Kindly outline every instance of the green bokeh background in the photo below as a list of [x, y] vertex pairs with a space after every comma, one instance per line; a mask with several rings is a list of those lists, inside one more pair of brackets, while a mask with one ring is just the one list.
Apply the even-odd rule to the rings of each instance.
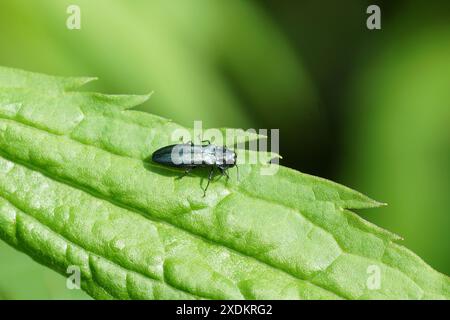
[[[252, 128], [279, 128], [282, 164], [343, 183], [390, 205], [384, 208], [360, 212], [367, 219], [404, 237], [404, 244], [441, 272], [450, 274], [450, 89], [450, 6], [448, 1], [337, 1], [157, 0], [0, 0], [0, 65], [59, 75], [97, 76], [101, 79], [86, 88], [109, 93], [154, 93], [151, 99], [139, 108], [174, 120], [191, 127], [194, 120], [203, 120], [205, 126]], [[31, 259], [0, 243], [0, 299], [61, 299], [88, 298], [83, 292], [66, 289], [65, 278], [35, 263]], [[368, 4], [379, 4], [382, 11], [382, 30], [370, 31], [365, 27]], [[75, 3], [81, 7], [81, 30], [66, 29], [67, 6]]]

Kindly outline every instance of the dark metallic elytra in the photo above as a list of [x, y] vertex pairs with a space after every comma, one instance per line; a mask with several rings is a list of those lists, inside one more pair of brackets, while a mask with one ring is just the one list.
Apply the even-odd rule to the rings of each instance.
[[170, 145], [156, 150], [152, 155], [152, 161], [159, 164], [172, 167], [185, 169], [185, 173], [180, 178], [188, 174], [193, 169], [201, 167], [210, 167], [211, 169], [208, 178], [208, 182], [206, 187], [204, 190], [204, 197], [211, 181], [213, 179], [214, 171], [217, 167], [221, 174], [229, 178], [227, 170], [235, 166], [237, 167], [236, 162], [237, 156], [235, 152], [225, 147], [217, 146], [209, 142], [207, 144], [195, 145], [191, 142], [187, 143]]

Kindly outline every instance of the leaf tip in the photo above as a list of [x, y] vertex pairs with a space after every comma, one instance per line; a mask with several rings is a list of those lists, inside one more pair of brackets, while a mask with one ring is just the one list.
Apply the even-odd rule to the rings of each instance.
[[73, 90], [83, 86], [84, 85], [90, 82], [98, 80], [98, 77], [68, 77], [70, 78], [65, 78], [65, 82], [64, 89], [67, 90]]
[[375, 208], [384, 207], [388, 205], [388, 204], [384, 202], [380, 202], [372, 199], [366, 196], [366, 201], [367, 207], [365, 208]]

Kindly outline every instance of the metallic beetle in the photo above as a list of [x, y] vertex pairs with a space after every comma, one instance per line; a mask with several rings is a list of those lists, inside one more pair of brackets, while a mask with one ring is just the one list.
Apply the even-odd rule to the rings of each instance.
[[203, 140], [201, 145], [196, 145], [191, 142], [187, 143], [170, 145], [156, 150], [152, 155], [152, 161], [159, 164], [166, 166], [185, 169], [185, 172], [183, 176], [189, 174], [190, 171], [196, 168], [203, 167], [207, 167], [211, 168], [208, 178], [208, 182], [206, 187], [204, 190], [204, 197], [211, 181], [213, 178], [215, 169], [219, 170], [221, 174], [229, 178], [227, 170], [235, 166], [237, 167], [236, 162], [237, 156], [235, 152], [223, 146], [217, 146], [207, 141], [205, 145]]

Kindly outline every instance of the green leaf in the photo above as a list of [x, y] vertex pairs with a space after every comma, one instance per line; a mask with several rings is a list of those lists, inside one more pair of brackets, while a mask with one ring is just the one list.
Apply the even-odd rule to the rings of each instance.
[[[161, 167], [145, 161], [156, 149], [170, 143], [172, 131], [183, 128], [166, 119], [129, 109], [145, 100], [146, 96], [114, 96], [88, 92], [68, 91], [86, 82], [86, 78], [58, 78], [0, 67], [0, 238], [42, 263], [65, 275], [68, 266], [79, 266], [82, 276], [81, 287], [94, 298], [135, 299], [358, 299], [387, 298], [424, 299], [450, 297], [450, 278], [433, 270], [410, 251], [394, 243], [398, 237], [363, 220], [348, 209], [376, 207], [380, 204], [353, 190], [329, 181], [279, 166], [275, 176], [261, 175], [262, 165], [240, 165], [240, 181], [232, 175], [231, 180], [213, 181], [205, 198], [201, 187], [206, 181], [204, 172], [178, 179], [180, 172]], [[375, 289], [367, 285], [374, 265], [380, 272], [380, 287]]]

